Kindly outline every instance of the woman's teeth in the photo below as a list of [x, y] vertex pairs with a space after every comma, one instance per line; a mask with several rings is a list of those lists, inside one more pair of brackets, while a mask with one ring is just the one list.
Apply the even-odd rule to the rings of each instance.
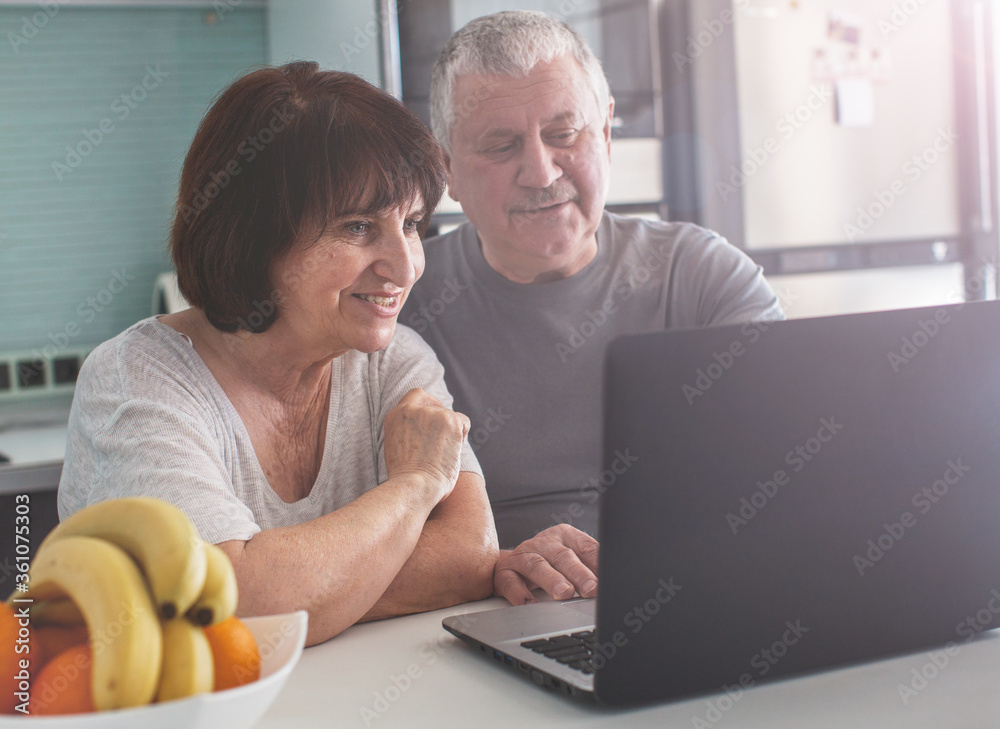
[[356, 295], [360, 298], [377, 304], [381, 306], [390, 307], [394, 305], [396, 301], [396, 297], [391, 297], [387, 298], [373, 295]]

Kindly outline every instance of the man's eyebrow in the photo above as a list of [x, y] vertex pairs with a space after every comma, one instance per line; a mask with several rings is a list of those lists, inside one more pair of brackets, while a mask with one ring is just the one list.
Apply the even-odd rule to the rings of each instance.
[[493, 128], [489, 129], [482, 135], [480, 139], [486, 141], [516, 136], [518, 133], [512, 128], [498, 127], [500, 128]]
[[[488, 141], [518, 136], [521, 132], [509, 127], [498, 127], [489, 129], [481, 135], [480, 141]], [[576, 111], [572, 110], [567, 110], [541, 121], [542, 127], [554, 124], [569, 122], [574, 122], [580, 119], [581, 115]]]
[[547, 125], [557, 123], [562, 123], [568, 121], [575, 121], [583, 117], [576, 110], [567, 110], [543, 121], [543, 125]]

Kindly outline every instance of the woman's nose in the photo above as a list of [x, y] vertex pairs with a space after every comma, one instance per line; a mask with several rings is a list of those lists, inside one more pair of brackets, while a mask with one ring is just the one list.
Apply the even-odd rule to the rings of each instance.
[[376, 274], [401, 288], [406, 288], [412, 285], [417, 279], [422, 271], [423, 259], [423, 250], [421, 242], [416, 234], [409, 234], [401, 228], [394, 228], [387, 236], [382, 245], [379, 258], [376, 262], [374, 268]]

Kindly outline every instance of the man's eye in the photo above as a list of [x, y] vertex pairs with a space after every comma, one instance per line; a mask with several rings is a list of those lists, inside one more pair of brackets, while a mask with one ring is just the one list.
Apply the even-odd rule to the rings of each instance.
[[494, 156], [507, 154], [514, 150], [515, 145], [512, 143], [508, 143], [492, 147], [486, 150], [487, 154], [494, 155]]
[[577, 135], [576, 130], [567, 130], [551, 134], [550, 138], [554, 144], [569, 144], [573, 142]]

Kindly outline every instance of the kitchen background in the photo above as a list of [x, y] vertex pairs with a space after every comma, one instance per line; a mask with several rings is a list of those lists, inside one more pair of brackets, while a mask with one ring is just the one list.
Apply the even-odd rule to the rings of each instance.
[[[995, 298], [997, 257], [996, 100], [992, 63], [996, 0], [368, 0], [46, 1], [29, 3], [0, 1], [0, 450], [16, 464], [60, 460], [65, 415], [79, 363], [92, 347], [171, 302], [170, 293], [156, 284], [169, 269], [166, 241], [180, 165], [201, 116], [221, 88], [254, 66], [305, 58], [362, 75], [399, 96], [425, 119], [430, 66], [451, 31], [477, 15], [511, 7], [542, 9], [579, 29], [603, 59], [617, 100], [610, 207], [621, 212], [699, 222], [722, 233], [762, 263], [790, 316], [798, 317]], [[460, 209], [446, 200], [434, 221], [441, 228], [461, 221]]]

